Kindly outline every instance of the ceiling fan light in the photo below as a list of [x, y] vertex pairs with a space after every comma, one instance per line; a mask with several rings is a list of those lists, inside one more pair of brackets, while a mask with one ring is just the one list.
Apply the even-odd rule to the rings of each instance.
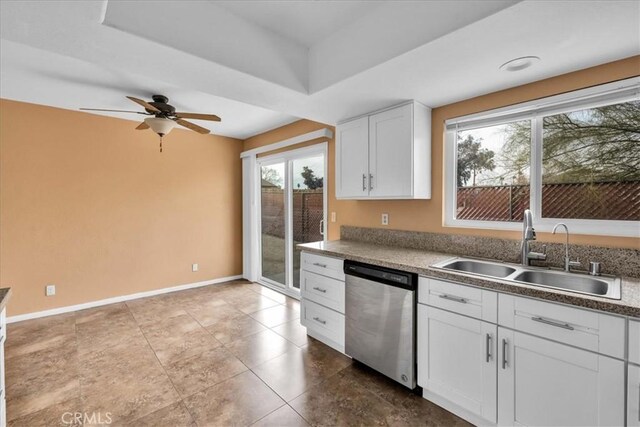
[[160, 118], [155, 117], [151, 118], [146, 118], [144, 121], [154, 132], [162, 136], [168, 134], [176, 125], [175, 121], [165, 118]]

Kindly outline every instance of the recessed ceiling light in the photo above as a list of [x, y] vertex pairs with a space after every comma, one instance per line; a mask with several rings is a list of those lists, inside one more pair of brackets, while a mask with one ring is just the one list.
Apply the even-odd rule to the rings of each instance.
[[506, 62], [499, 67], [500, 70], [514, 72], [523, 70], [528, 68], [536, 62], [541, 60], [536, 56], [524, 56], [522, 57], [516, 58]]

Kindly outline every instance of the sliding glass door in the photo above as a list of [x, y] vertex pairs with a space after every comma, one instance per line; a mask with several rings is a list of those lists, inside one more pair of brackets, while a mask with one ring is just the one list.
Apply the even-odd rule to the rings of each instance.
[[285, 162], [276, 162], [278, 163], [260, 165], [261, 189], [261, 253], [262, 277], [281, 285], [286, 285], [286, 246], [285, 242], [286, 232], [286, 203]]
[[288, 293], [294, 294], [300, 291], [300, 250], [296, 249], [296, 244], [324, 240], [325, 233], [326, 177], [326, 144], [308, 147], [258, 159], [260, 186], [260, 251], [261, 257], [260, 280], [268, 285], [281, 287]]

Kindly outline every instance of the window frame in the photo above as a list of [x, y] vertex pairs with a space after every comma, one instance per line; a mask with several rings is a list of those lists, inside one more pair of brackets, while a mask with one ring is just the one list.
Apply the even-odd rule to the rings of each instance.
[[558, 222], [566, 223], [572, 234], [579, 234], [630, 237], [640, 237], [640, 221], [561, 218], [542, 218], [542, 165], [543, 119], [547, 116], [573, 111], [635, 100], [640, 100], [640, 77], [632, 78], [540, 99], [471, 115], [445, 120], [444, 157], [444, 227], [471, 228], [502, 230], [519, 230], [523, 227], [521, 222], [475, 220], [463, 220], [455, 218], [457, 205], [457, 144], [456, 140], [458, 131], [502, 124], [522, 120], [531, 120], [530, 191], [530, 205], [536, 230], [549, 233]]

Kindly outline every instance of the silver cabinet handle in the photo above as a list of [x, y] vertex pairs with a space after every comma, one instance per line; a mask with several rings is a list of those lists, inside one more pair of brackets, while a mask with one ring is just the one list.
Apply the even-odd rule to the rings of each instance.
[[323, 293], [326, 293], [326, 289], [324, 289], [317, 287], [313, 287], [313, 289]]
[[542, 317], [536, 316], [538, 317], [532, 317], [531, 320], [542, 323], [557, 327], [558, 327], [569, 330], [574, 330], [574, 327], [567, 323], [562, 323], [551, 320]]
[[362, 177], [362, 188], [363, 186], [362, 190], [365, 191], [367, 190], [366, 183], [366, 174], [363, 174]]
[[322, 318], [316, 317], [314, 317], [313, 320], [315, 320], [315, 321], [324, 325], [326, 324], [326, 321], [321, 319]]
[[492, 358], [491, 349], [492, 335], [487, 333], [486, 336], [486, 362], [489, 362]]
[[508, 345], [508, 341], [505, 339], [503, 339], [502, 342], [502, 358], [503, 356], [502, 365], [502, 369], [506, 369], [507, 365], [508, 367], [507, 355]]
[[439, 298], [445, 299], [461, 303], [467, 303], [467, 300], [463, 298], [459, 297], [452, 296], [447, 294], [441, 294], [443, 295], [439, 295]]
[[324, 219], [321, 219], [319, 225], [319, 232], [321, 236], [324, 236]]
[[369, 174], [369, 189], [370, 191], [373, 190], [373, 183], [372, 185], [373, 179], [373, 175], [371, 174]]
[[327, 265], [322, 263], [318, 263], [316, 262], [312, 264], [315, 266], [317, 266], [323, 268], [327, 268]]

